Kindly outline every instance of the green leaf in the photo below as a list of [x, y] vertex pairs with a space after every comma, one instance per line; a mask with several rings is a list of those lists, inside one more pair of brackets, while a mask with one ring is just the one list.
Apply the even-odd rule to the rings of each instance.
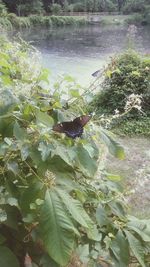
[[2, 245], [6, 240], [6, 239], [1, 233], [0, 235], [0, 245]]
[[95, 150], [90, 143], [85, 143], [87, 144], [83, 144], [83, 148], [88, 152], [90, 157], [93, 158], [95, 155]]
[[120, 175], [116, 175], [109, 173], [106, 172], [104, 173], [107, 178], [108, 179], [112, 181], [118, 181], [116, 182], [121, 181], [122, 177]]
[[7, 215], [4, 209], [3, 211], [0, 207], [0, 222], [5, 222], [7, 219]]
[[69, 92], [72, 97], [77, 97], [75, 98], [80, 97], [79, 91], [76, 89], [70, 89]]
[[115, 239], [113, 239], [111, 243], [110, 248], [115, 256], [116, 259], [114, 259], [115, 267], [126, 267], [128, 266], [130, 257], [129, 248], [128, 242], [126, 238], [121, 230], [119, 230], [116, 235]]
[[36, 110], [36, 115], [35, 113], [36, 117], [36, 123], [39, 124], [43, 124], [48, 127], [52, 127], [54, 123], [53, 118], [46, 114], [46, 113], [39, 111], [41, 110]]
[[30, 212], [30, 204], [35, 202], [37, 198], [38, 199], [39, 199], [42, 193], [43, 184], [41, 182], [37, 181], [38, 182], [31, 183], [29, 187], [24, 191], [20, 199], [20, 203], [21, 209], [23, 213], [24, 214], [28, 214], [26, 213]]
[[89, 254], [89, 244], [84, 244], [86, 245], [79, 245], [76, 251], [77, 251], [77, 255], [78, 253], [80, 260], [83, 262], [81, 263], [86, 263], [86, 265], [89, 260], [90, 255]]
[[89, 177], [90, 177], [94, 178], [93, 177], [96, 171], [98, 166], [95, 160], [96, 159], [92, 159], [86, 149], [85, 150], [82, 146], [78, 146], [76, 151], [77, 155], [77, 160], [76, 158], [77, 165], [81, 170], [83, 173]]
[[7, 200], [7, 203], [11, 206], [18, 206], [18, 200], [17, 199], [13, 197], [9, 197]]
[[11, 250], [6, 247], [2, 246], [0, 246], [0, 266], [3, 267], [19, 267], [19, 263], [16, 257], [11, 251]]
[[47, 144], [44, 142], [40, 142], [38, 147], [38, 151], [42, 152], [41, 153], [42, 159], [44, 161], [47, 159], [51, 152], [52, 150], [53, 152], [54, 148], [53, 144]]
[[66, 146], [60, 145], [58, 146], [57, 144], [57, 148], [56, 146], [55, 150], [52, 151], [51, 156], [51, 157], [55, 157], [53, 156], [56, 155], [58, 156], [69, 165], [72, 166], [73, 164], [73, 160], [74, 160], [76, 155], [74, 149], [70, 148], [70, 150], [68, 146], [68, 149]]
[[10, 228], [15, 230], [18, 231], [18, 218], [19, 214], [18, 209], [14, 206], [6, 205], [5, 208], [5, 210], [7, 214], [7, 220], [3, 223], [6, 225]]
[[8, 145], [4, 143], [0, 143], [0, 156], [4, 156], [7, 150], [8, 146]]
[[22, 146], [20, 152], [21, 152], [21, 156], [23, 162], [24, 161], [28, 158], [29, 154], [29, 146], [26, 144]]
[[67, 264], [74, 248], [74, 242], [75, 238], [74, 236], [76, 231], [68, 213], [64, 207], [64, 205], [58, 195], [55, 191], [51, 189], [52, 190], [47, 190], [44, 203], [41, 207], [40, 218], [40, 226], [41, 237], [43, 241], [47, 251], [51, 258], [53, 259], [59, 264], [63, 266]]
[[118, 201], [112, 201], [107, 204], [110, 206], [110, 207], [113, 213], [113, 214], [117, 215], [120, 219], [124, 219], [125, 217], [125, 212], [122, 204]]
[[24, 129], [20, 127], [20, 125], [16, 122], [15, 122], [13, 131], [14, 135], [16, 138], [17, 139], [23, 141], [27, 138], [27, 135]]
[[107, 216], [106, 210], [105, 210], [101, 204], [99, 204], [98, 208], [96, 210], [96, 219], [100, 227], [101, 227], [110, 223], [110, 221], [108, 217]]
[[98, 241], [100, 240], [100, 238], [96, 229], [95, 229], [93, 221], [91, 220], [89, 216], [86, 212], [82, 206], [82, 205], [78, 200], [74, 199], [68, 194], [64, 191], [60, 189], [56, 188], [55, 189], [55, 190], [58, 194], [62, 201], [66, 207], [67, 209], [70, 213], [75, 221], [76, 221], [81, 225], [86, 228], [88, 228], [88, 235], [89, 235], [91, 239]]
[[128, 231], [126, 230], [124, 230], [125, 233], [129, 243], [131, 249], [133, 253], [141, 265], [142, 267], [146, 267], [145, 263], [144, 262], [144, 249], [140, 241]]
[[75, 78], [73, 78], [73, 77], [69, 75], [65, 75], [64, 80], [64, 81], [71, 82], [75, 82]]
[[122, 159], [121, 160], [125, 159], [125, 155], [123, 147], [114, 139], [110, 132], [108, 132], [108, 131], [101, 128], [100, 131], [101, 136], [102, 140], [107, 146], [111, 154], [118, 158], [118, 159]]
[[45, 256], [44, 254], [40, 260], [40, 266], [45, 267], [51, 267], [49, 266], [54, 267], [60, 267], [60, 265], [59, 265], [51, 259], [49, 255], [46, 254]]
[[[133, 217], [132, 217], [133, 219], [128, 222], [126, 226], [129, 227], [127, 228], [133, 231], [139, 235], [143, 241], [148, 242], [150, 242], [150, 232], [147, 233], [147, 224], [145, 223], [141, 220], [137, 218]], [[148, 219], [147, 221], [148, 225], [150, 222]], [[146, 220], [145, 221], [146, 223]]]
[[13, 175], [17, 175], [19, 172], [19, 167], [17, 162], [11, 161], [12, 162], [8, 162], [7, 165], [7, 169], [12, 172], [15, 174]]

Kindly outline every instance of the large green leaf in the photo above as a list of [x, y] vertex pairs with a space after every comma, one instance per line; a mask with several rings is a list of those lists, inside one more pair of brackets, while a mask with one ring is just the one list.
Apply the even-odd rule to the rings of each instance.
[[54, 148], [53, 144], [48, 144], [45, 142], [40, 142], [38, 147], [38, 151], [42, 152], [41, 153], [42, 160], [45, 161], [47, 159], [51, 152], [52, 150], [53, 152]]
[[95, 159], [91, 158], [88, 152], [84, 147], [80, 145], [81, 146], [78, 146], [76, 151], [77, 155], [77, 160], [76, 158], [77, 166], [86, 176], [94, 178], [93, 177], [96, 171], [98, 166]]
[[29, 187], [24, 191], [20, 199], [20, 206], [23, 213], [24, 214], [28, 214], [26, 213], [30, 212], [30, 204], [35, 202], [35, 200], [41, 197], [42, 193], [43, 184], [41, 182], [37, 181], [38, 182], [31, 183]]
[[126, 230], [124, 230], [125, 233], [129, 243], [131, 249], [133, 253], [141, 265], [142, 267], [146, 267], [145, 263], [144, 262], [144, 249], [140, 241], [128, 231]]
[[111, 133], [106, 130], [105, 130], [101, 128], [99, 129], [102, 141], [106, 144], [111, 154], [113, 155], [119, 159], [125, 159], [125, 155], [123, 147], [115, 140]]
[[55, 190], [51, 189], [52, 190], [47, 190], [45, 197], [45, 200], [43, 206], [41, 207], [40, 218], [40, 226], [41, 237], [43, 241], [47, 251], [51, 258], [55, 260], [59, 265], [65, 266], [68, 262], [70, 258], [72, 252], [74, 248], [75, 234], [76, 230], [70, 218], [70, 216], [66, 209], [65, 209], [64, 205]]
[[73, 160], [74, 160], [76, 155], [74, 149], [72, 148], [67, 147], [59, 144], [55, 149], [55, 150], [52, 151], [51, 156], [53, 157], [54, 155], [58, 156], [69, 165], [72, 166], [73, 164]]
[[110, 221], [107, 215], [106, 211], [102, 205], [100, 203], [96, 211], [96, 216], [97, 222], [99, 225], [101, 227], [110, 223]]
[[128, 242], [125, 236], [122, 232], [123, 231], [119, 230], [116, 235], [115, 239], [113, 239], [111, 243], [110, 248], [115, 256], [116, 259], [114, 259], [115, 265], [115, 267], [127, 267], [129, 263], [130, 256], [129, 251], [129, 247]]
[[0, 245], [2, 245], [6, 240], [6, 239], [1, 233], [0, 235]]
[[13, 131], [14, 135], [16, 138], [17, 139], [23, 141], [27, 138], [27, 135], [24, 129], [20, 127], [20, 125], [16, 122], [14, 125], [14, 127]]
[[133, 219], [131, 220], [127, 223], [128, 230], [129, 229], [133, 231], [139, 235], [143, 241], [148, 242], [150, 242], [150, 231], [148, 231], [148, 225], [150, 224], [150, 220], [145, 220], [145, 222], [137, 218], [133, 217], [130, 217]]
[[120, 219], [124, 219], [125, 217], [125, 212], [122, 204], [118, 201], [112, 201], [107, 204], [110, 206], [110, 207], [113, 213], [113, 214], [117, 215]]
[[43, 257], [40, 259], [40, 266], [45, 267], [60, 267], [60, 265], [59, 265], [51, 259], [49, 255], [47, 254], [41, 256]]
[[43, 124], [48, 127], [52, 127], [54, 123], [53, 118], [51, 117], [46, 113], [39, 111], [41, 110], [36, 110], [36, 120], [37, 124]]
[[83, 226], [83, 227], [88, 228], [88, 237], [89, 235], [91, 239], [98, 241], [100, 240], [100, 237], [97, 230], [94, 226], [94, 224], [92, 220], [91, 220], [89, 216], [84, 209], [82, 205], [78, 200], [74, 199], [68, 194], [62, 190], [57, 188], [55, 190], [58, 194], [64, 204], [72, 216], [75, 221], [76, 221]]
[[6, 247], [2, 246], [0, 246], [0, 267], [19, 267], [19, 263], [17, 259], [13, 253], [12, 254], [11, 250]]

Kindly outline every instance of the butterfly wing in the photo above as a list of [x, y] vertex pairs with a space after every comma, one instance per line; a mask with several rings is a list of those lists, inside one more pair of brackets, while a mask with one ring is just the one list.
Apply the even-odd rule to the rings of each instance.
[[74, 123], [77, 123], [83, 127], [86, 125], [91, 118], [91, 115], [83, 115], [79, 117], [78, 117], [73, 120]]
[[72, 121], [67, 122], [63, 122], [54, 126], [53, 129], [55, 131], [60, 133], [64, 133], [69, 137], [73, 138], [73, 139], [77, 137], [80, 137], [81, 136], [83, 132], [83, 128], [88, 121], [90, 120], [91, 116], [89, 115], [84, 115], [76, 118]]

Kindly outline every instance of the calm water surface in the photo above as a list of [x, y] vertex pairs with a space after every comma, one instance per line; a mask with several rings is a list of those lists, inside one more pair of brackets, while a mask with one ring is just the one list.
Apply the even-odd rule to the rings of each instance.
[[[92, 25], [90, 26], [83, 26], [79, 28], [71, 27], [69, 26], [61, 28], [54, 29], [47, 29], [39, 28], [32, 30], [24, 30], [21, 34], [25, 40], [32, 41], [34, 45], [41, 51], [42, 57], [42, 65], [50, 69], [53, 77], [57, 76], [58, 74], [62, 74], [66, 73], [71, 75], [77, 78], [77, 81], [83, 85], [86, 85], [94, 78], [90, 75], [98, 69], [104, 66], [109, 61], [110, 57], [123, 51], [127, 48], [127, 38], [128, 28], [119, 26], [108, 26]], [[135, 46], [136, 50], [142, 53], [150, 53], [150, 28], [145, 26], [137, 28], [137, 32], [135, 36]]]

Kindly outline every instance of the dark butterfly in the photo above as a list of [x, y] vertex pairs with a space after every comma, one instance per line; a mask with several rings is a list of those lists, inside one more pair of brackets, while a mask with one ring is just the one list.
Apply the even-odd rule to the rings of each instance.
[[91, 118], [91, 115], [83, 115], [81, 116], [76, 118], [72, 121], [68, 121], [57, 124], [53, 127], [53, 130], [60, 133], [64, 133], [69, 137], [75, 139], [77, 137], [81, 137], [81, 136], [83, 132], [83, 128]]
[[93, 73], [92, 74], [93, 77], [98, 77], [99, 76], [101, 71], [99, 70], [98, 70]]

